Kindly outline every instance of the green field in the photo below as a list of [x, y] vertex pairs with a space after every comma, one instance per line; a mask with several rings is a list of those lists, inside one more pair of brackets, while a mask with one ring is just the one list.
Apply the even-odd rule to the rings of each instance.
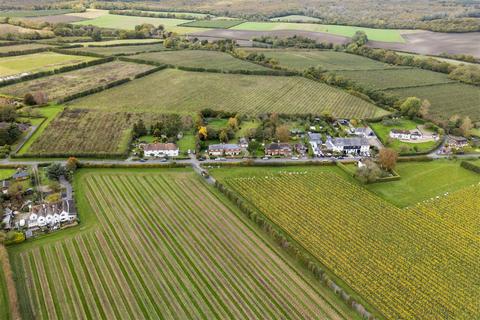
[[186, 27], [199, 28], [223, 29], [228, 29], [240, 24], [243, 23], [243, 20], [237, 20], [229, 19], [223, 20], [217, 19], [215, 20], [201, 20], [184, 23], [180, 26]]
[[126, 78], [133, 78], [135, 75], [152, 69], [153, 67], [149, 65], [129, 63], [130, 62], [115, 61], [107, 63], [101, 64], [64, 73], [57, 74], [50, 76], [22, 82], [0, 88], [0, 93], [8, 95], [23, 98], [26, 93], [37, 92], [39, 91], [47, 93], [49, 101], [54, 101], [61, 98], [111, 83]]
[[444, 160], [438, 160], [431, 162], [411, 162], [399, 163], [396, 168], [397, 173], [401, 176], [401, 180], [395, 181], [371, 184], [367, 185], [368, 189], [374, 192], [384, 199], [393, 203], [398, 206], [403, 207], [412, 206], [420, 202], [443, 195], [480, 182], [480, 175], [461, 167], [459, 161], [455, 162]]
[[182, 50], [180, 51], [177, 50], [173, 51], [165, 51], [161, 52], [145, 53], [133, 56], [131, 58], [151, 61], [178, 66], [198, 68], [228, 70], [269, 70], [268, 68], [233, 57], [229, 54], [215, 51], [199, 50]]
[[[480, 177], [468, 172], [457, 171], [458, 163], [434, 163], [431, 169], [428, 163], [423, 167], [424, 171], [438, 171], [434, 174], [425, 173], [424, 178], [416, 187], [404, 192], [416, 192], [422, 188], [423, 196], [430, 196], [429, 189], [435, 192], [443, 192], [468, 185], [468, 180], [476, 184], [459, 190], [447, 196], [406, 209], [401, 209], [370, 192], [339, 168], [330, 166], [288, 167], [273, 168], [263, 167], [214, 169], [209, 172], [220, 181], [234, 190], [246, 201], [245, 205], [258, 210], [311, 253], [325, 266], [377, 310], [385, 319], [476, 319], [480, 317], [480, 284], [472, 279], [476, 279], [480, 265], [480, 257], [478, 249], [480, 242], [478, 235], [480, 224], [478, 214], [480, 207]], [[436, 182], [444, 187], [434, 187]], [[377, 187], [382, 188], [383, 183], [379, 183]], [[458, 176], [460, 182], [454, 182]]]
[[87, 52], [99, 54], [107, 56], [116, 55], [128, 55], [145, 52], [155, 51], [166, 50], [162, 44], [148, 44], [144, 45], [137, 45], [123, 46], [101, 47], [87, 47], [70, 49], [73, 51]]
[[[146, 13], [158, 14], [175, 16], [175, 18], [185, 19], [185, 17], [191, 17], [198, 18], [202, 19], [212, 15], [207, 14], [192, 12], [172, 11], [157, 11], [139, 10], [135, 10], [136, 12], [138, 11]], [[125, 11], [130, 11], [128, 10], [127, 10]]]
[[106, 28], [130, 30], [134, 30], [135, 26], [146, 23], [149, 24], [153, 24], [154, 26], [163, 25], [167, 31], [170, 31], [181, 34], [198, 31], [204, 29], [198, 28], [190, 28], [178, 26], [181, 24], [189, 22], [191, 20], [163, 18], [156, 18], [132, 16], [116, 15], [107, 14], [96, 18], [88, 20], [76, 22], [73, 24], [84, 25], [91, 25]]
[[226, 203], [226, 199], [205, 185], [190, 169], [141, 169], [89, 169], [78, 172], [75, 178], [75, 193], [82, 226], [10, 248], [11, 263], [16, 276], [18, 293], [23, 318], [48, 319], [60, 318], [65, 319], [93, 318], [98, 319], [189, 319], [198, 318], [213, 319], [268, 318], [303, 319], [307, 318], [340, 319], [352, 318], [336, 302], [329, 293], [298, 268], [253, 226], [243, 219], [239, 212]]
[[0, 60], [0, 76], [2, 77], [24, 73], [32, 73], [57, 69], [64, 66], [77, 64], [97, 59], [92, 57], [67, 55], [50, 52], [43, 52], [34, 54], [10, 57], [5, 57]]
[[285, 22], [317, 22], [321, 21], [320, 19], [312, 17], [301, 15], [288, 15], [286, 16], [271, 18], [270, 21]]
[[388, 64], [376, 61], [371, 59], [356, 55], [342, 52], [322, 50], [298, 50], [288, 49], [284, 50], [270, 49], [255, 49], [257, 50], [248, 49], [247, 52], [256, 52], [261, 53], [268, 57], [274, 58], [278, 61], [280, 66], [290, 69], [301, 71], [313, 66], [314, 67], [320, 66], [324, 69], [333, 71], [340, 70], [364, 70], [393, 69], [397, 70], [398, 67], [394, 67]]
[[440, 143], [437, 141], [413, 142], [405, 142], [398, 139], [394, 139], [389, 137], [390, 132], [392, 129], [407, 130], [412, 130], [417, 128], [421, 124], [407, 119], [397, 119], [394, 125], [390, 126], [389, 125], [385, 125], [381, 122], [374, 122], [370, 123], [370, 126], [382, 143], [386, 146], [394, 149], [401, 153], [417, 153], [426, 152], [432, 150], [437, 143]]
[[351, 37], [355, 34], [356, 31], [363, 31], [366, 33], [369, 40], [387, 42], [396, 42], [401, 43], [405, 42], [400, 32], [400, 31], [392, 29], [376, 29], [351, 26], [333, 25], [329, 25], [306, 23], [271, 22], [245, 22], [230, 29], [238, 30], [255, 31], [293, 30], [296, 30], [329, 33], [342, 36]]
[[45, 44], [29, 43], [27, 44], [21, 44], [4, 46], [0, 46], [0, 53], [5, 54], [5, 53], [14, 52], [28, 51], [31, 50], [47, 48], [52, 47], [50, 46]]
[[49, 125], [64, 108], [61, 106], [56, 106], [54, 105], [52, 106], [43, 107], [39, 110], [42, 116], [46, 118], [40, 125], [36, 130], [33, 135], [29, 138], [18, 152], [19, 155], [25, 154], [29, 150], [32, 145], [39, 137], [43, 137], [43, 133]]
[[3, 180], [10, 179], [12, 176], [16, 171], [15, 169], [0, 169], [0, 181]]
[[162, 41], [158, 39], [119, 39], [117, 40], [112, 40], [93, 42], [84, 42], [74, 43], [74, 45], [80, 45], [88, 47], [88, 46], [92, 46], [96, 47], [101, 46], [110, 46], [121, 45], [125, 45], [129, 44], [132, 45], [139, 44], [137, 45], [146, 44], [158, 43]]
[[373, 89], [380, 90], [409, 87], [413, 87], [437, 84], [443, 84], [455, 81], [450, 80], [446, 74], [440, 73], [414, 68], [409, 69], [405, 68], [403, 69], [381, 70], [349, 71], [339, 71], [334, 73], [355, 81], [361, 85], [369, 87]]
[[451, 83], [453, 84], [448, 84], [410, 88], [388, 90], [387, 92], [397, 95], [404, 98], [411, 96], [415, 96], [423, 99], [427, 99], [430, 101], [431, 105], [429, 113], [433, 118], [441, 120], [448, 120], [451, 116], [456, 115], [463, 117], [468, 116], [474, 121], [480, 121], [480, 109], [479, 105], [480, 97], [480, 89], [476, 86], [457, 83]]
[[11, 315], [9, 303], [9, 299], [7, 287], [6, 279], [2, 266], [2, 261], [3, 257], [2, 256], [6, 249], [2, 248], [0, 248], [0, 319], [10, 320], [11, 319]]
[[386, 113], [386, 111], [336, 88], [300, 77], [262, 76], [255, 76], [231, 74], [192, 72], [188, 72], [172, 69], [167, 69], [123, 85], [73, 101], [70, 105], [75, 108], [85, 108], [108, 111], [143, 112], [164, 112], [191, 113], [206, 108], [256, 114], [269, 112], [290, 113], [316, 113], [329, 112], [337, 117], [349, 117], [363, 118], [376, 117]]

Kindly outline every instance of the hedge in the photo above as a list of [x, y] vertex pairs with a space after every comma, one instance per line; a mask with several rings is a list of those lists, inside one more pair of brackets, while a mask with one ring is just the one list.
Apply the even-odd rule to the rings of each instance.
[[123, 159], [128, 157], [128, 152], [120, 153], [106, 153], [102, 152], [92, 153], [81, 153], [72, 152], [70, 153], [25, 153], [20, 155], [18, 154], [12, 154], [10, 158], [67, 158], [71, 157], [84, 158], [109, 159]]
[[466, 169], [474, 172], [478, 174], [480, 174], [480, 165], [477, 165], [471, 162], [467, 161], [461, 161], [461, 167], [465, 168]]
[[306, 268], [311, 272], [316, 279], [320, 280], [322, 284], [328, 288], [339, 297], [353, 310], [359, 314], [362, 318], [374, 320], [376, 319], [364, 306], [353, 298], [346, 291], [333, 281], [323, 268], [311, 254], [304, 248], [294, 240], [279, 227], [271, 221], [260, 212], [248, 204], [235, 192], [216, 180], [214, 186], [236, 205], [244, 214], [272, 237], [274, 241], [278, 243], [286, 252], [295, 258]]
[[[72, 55], [82, 56], [95, 57], [103, 58], [107, 56], [100, 54], [91, 52], [87, 52], [75, 50], [66, 49], [62, 48], [52, 48], [54, 49], [50, 49], [50, 51], [61, 54]], [[73, 49], [78, 47], [72, 47]]]
[[91, 94], [100, 92], [108, 89], [128, 82], [132, 80], [129, 78], [124, 78], [104, 85], [93, 88], [67, 96], [57, 100], [57, 103], [60, 104], [73, 100], [86, 96]]
[[162, 66], [159, 66], [154, 68], [141, 73], [135, 75], [134, 79], [136, 79], [141, 78], [156, 72], [164, 69], [168, 67], [165, 65]]
[[182, 164], [174, 162], [170, 163], [152, 163], [148, 164], [144, 163], [114, 163], [116, 164], [110, 163], [93, 163], [86, 161], [80, 161], [79, 168], [185, 168], [189, 166], [188, 164]]
[[45, 48], [41, 48], [25, 50], [21, 51], [13, 51], [0, 53], [0, 57], [4, 57], [15, 56], [25, 55], [49, 51], [50, 48], [46, 47]]
[[159, 41], [151, 42], [147, 42], [141, 43], [143, 42], [135, 43], [124, 43], [114, 44], [98, 45], [92, 44], [94, 45], [89, 45], [86, 47], [93, 47], [91, 48], [100, 47], [106, 47], [104, 48], [111, 47], [132, 46], [149, 45], [158, 44], [162, 44], [163, 42], [163, 40]]

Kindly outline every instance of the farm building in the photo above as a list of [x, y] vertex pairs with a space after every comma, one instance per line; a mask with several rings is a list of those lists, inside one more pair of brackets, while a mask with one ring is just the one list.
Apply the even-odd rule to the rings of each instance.
[[370, 145], [367, 139], [363, 137], [359, 138], [355, 137], [356, 138], [334, 138], [328, 137], [326, 144], [328, 150], [335, 152], [347, 154], [358, 155], [363, 155], [368, 156], [369, 154]]
[[265, 153], [266, 155], [275, 156], [290, 156], [292, 153], [292, 147], [287, 143], [271, 143], [265, 147]]
[[148, 144], [144, 145], [143, 149], [144, 151], [144, 155], [148, 157], [162, 157], [166, 156], [171, 157], [175, 157], [179, 155], [179, 148], [173, 143], [151, 143], [153, 144]]
[[467, 146], [468, 145], [468, 141], [467, 138], [459, 136], [449, 136], [448, 139], [448, 145], [453, 148], [462, 148]]
[[208, 154], [211, 156], [221, 156], [225, 155], [228, 156], [232, 156], [239, 155], [242, 151], [242, 147], [236, 144], [215, 144], [213, 145], [209, 145], [208, 148]]

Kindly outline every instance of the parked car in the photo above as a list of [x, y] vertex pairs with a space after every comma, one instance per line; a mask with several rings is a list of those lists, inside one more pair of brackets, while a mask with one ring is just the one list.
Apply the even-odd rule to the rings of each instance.
[[291, 160], [299, 160], [299, 158], [295, 156], [291, 157]]

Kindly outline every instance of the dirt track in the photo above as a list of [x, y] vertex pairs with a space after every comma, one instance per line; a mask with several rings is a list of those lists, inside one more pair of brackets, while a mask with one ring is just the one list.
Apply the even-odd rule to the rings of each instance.
[[[418, 31], [420, 32], [403, 35], [407, 43], [390, 43], [374, 41], [369, 42], [370, 46], [375, 47], [403, 51], [423, 54], [438, 55], [445, 52], [452, 54], [468, 54], [480, 58], [480, 32], [468, 33], [439, 33], [427, 31]], [[241, 40], [243, 41], [250, 40], [254, 37], [269, 36], [287, 37], [297, 35], [307, 37], [315, 40], [318, 42], [330, 42], [336, 44], [342, 44], [349, 41], [348, 37], [339, 36], [326, 33], [306, 31], [286, 30], [264, 31], [251, 31], [235, 30], [215, 29], [189, 34], [201, 38], [211, 38], [216, 39], [225, 38]]]

